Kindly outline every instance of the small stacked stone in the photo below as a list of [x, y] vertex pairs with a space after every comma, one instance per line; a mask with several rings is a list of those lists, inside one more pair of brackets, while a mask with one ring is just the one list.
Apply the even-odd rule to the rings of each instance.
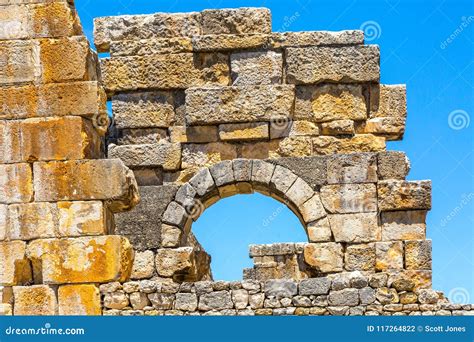
[[0, 251], [0, 314], [31, 315], [101, 315], [100, 292], [97, 283], [113, 281], [127, 281], [133, 261], [133, 251], [127, 239], [117, 235], [106, 235], [114, 231], [113, 214], [133, 207], [138, 201], [138, 191], [133, 174], [120, 160], [103, 160], [103, 138], [108, 126], [105, 92], [98, 79], [97, 55], [90, 49], [72, 2], [67, 1], [10, 1], [0, 0]]

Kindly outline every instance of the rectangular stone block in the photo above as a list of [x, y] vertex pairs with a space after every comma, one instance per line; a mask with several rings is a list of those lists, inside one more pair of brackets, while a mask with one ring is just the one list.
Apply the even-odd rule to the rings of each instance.
[[231, 63], [231, 71], [232, 83], [234, 86], [264, 84], [278, 84], [282, 83], [283, 69], [283, 58], [282, 53], [271, 51], [258, 51], [256, 52], [240, 52], [232, 53], [230, 57]]
[[342, 245], [337, 243], [329, 242], [327, 243], [311, 243], [305, 244], [304, 249], [304, 261], [312, 268], [319, 272], [324, 273], [341, 272], [343, 269], [343, 252]]
[[0, 85], [10, 85], [16, 83], [22, 83], [33, 82], [40, 72], [39, 67], [40, 58], [37, 47], [33, 42], [24, 40], [15, 40], [13, 41], [0, 41]]
[[89, 82], [80, 82], [49, 84], [35, 86], [31, 85], [8, 87], [2, 88], [2, 92], [0, 92], [0, 107], [2, 110], [0, 113], [0, 119], [23, 119], [29, 117], [63, 116], [68, 115], [77, 115], [89, 117], [106, 112], [105, 99], [105, 94], [100, 86], [94, 80]]
[[194, 143], [217, 142], [219, 139], [218, 130], [218, 126], [174, 126], [169, 128], [171, 142], [190, 143]]
[[101, 69], [104, 85], [108, 93], [113, 93], [117, 91], [128, 91], [147, 88], [162, 89], [186, 89], [190, 87], [195, 87], [207, 85], [229, 85], [229, 67], [226, 55], [217, 53], [209, 54], [205, 54], [179, 53], [181, 54], [161, 55], [155, 55], [128, 57], [118, 57], [101, 59]]
[[[4, 6], [0, 15], [0, 26], [5, 27], [0, 33], [0, 39], [3, 40], [40, 38], [47, 37], [61, 37], [81, 35], [82, 31], [78, 17], [74, 9], [65, 2], [58, 2], [42, 3], [31, 6], [16, 6], [15, 2], [9, 1], [10, 6]], [[31, 3], [35, 1], [25, 1], [22, 3]]]
[[349, 271], [375, 271], [376, 257], [376, 253], [375, 244], [370, 243], [368, 244], [361, 244], [349, 245], [346, 247], [345, 256], [344, 260], [345, 260], [344, 268]]
[[405, 118], [391, 117], [379, 117], [375, 118], [371, 118], [361, 125], [361, 128], [356, 131], [359, 133], [368, 133], [383, 136], [388, 140], [401, 140], [405, 131], [406, 120]]
[[374, 184], [336, 184], [334, 185], [329, 185], [321, 187], [321, 201], [328, 212], [341, 214], [345, 213], [376, 212], [377, 210], [377, 199], [376, 188]]
[[17, 286], [13, 287], [14, 299], [14, 316], [52, 316], [57, 315], [57, 301], [54, 289], [46, 285], [34, 285], [32, 286]]
[[126, 210], [136, 205], [138, 201], [138, 189], [132, 172], [124, 165], [122, 161], [115, 159], [109, 159], [107, 160], [95, 160], [43, 162], [34, 163], [34, 180], [35, 200], [37, 201], [102, 200], [107, 200], [109, 208], [114, 212]]
[[324, 31], [312, 31], [290, 32], [275, 32], [271, 34], [271, 43], [272, 47], [276, 48], [299, 47], [317, 46], [326, 45], [360, 45], [364, 43], [364, 32], [359, 30], [347, 30], [338, 32]]
[[196, 88], [186, 89], [186, 122], [191, 125], [202, 124], [214, 124], [227, 123], [267, 121], [291, 118], [293, 113], [294, 91], [294, 87], [286, 85], [259, 85], [255, 86]]
[[0, 204], [0, 241], [1, 241], [5, 240], [7, 233], [7, 218], [8, 206], [6, 205]]
[[378, 200], [378, 206], [381, 211], [402, 210], [407, 210], [420, 209], [427, 210], [431, 209], [431, 181], [404, 181], [390, 180], [388, 181], [380, 181], [377, 186]]
[[58, 303], [59, 315], [88, 316], [98, 316], [102, 314], [101, 301], [99, 289], [96, 285], [85, 285], [64, 285], [59, 287], [58, 292]]
[[269, 34], [212, 34], [210, 35], [197, 35], [192, 38], [192, 50], [198, 52], [228, 51], [234, 50], [256, 49], [269, 45]]
[[224, 160], [231, 160], [237, 158], [237, 150], [235, 145], [229, 143], [215, 142], [217, 143], [199, 144], [183, 144], [182, 157], [182, 167], [183, 169], [195, 167], [207, 167]]
[[415, 240], [413, 241], [405, 241], [405, 268], [413, 270], [432, 270], [432, 244], [431, 240]]
[[219, 9], [205, 10], [201, 12], [202, 18], [202, 34], [240, 34], [263, 33], [271, 33], [271, 14], [269, 9], [265, 8], [236, 8], [234, 9]]
[[19, 285], [30, 282], [32, 278], [30, 263], [26, 256], [26, 243], [22, 241], [13, 241], [9, 242], [0, 242], [0, 263], [2, 266], [0, 269], [0, 286], [8, 286]]
[[378, 84], [376, 85], [371, 85], [370, 90], [370, 118], [392, 117], [393, 118], [406, 118], [407, 113], [406, 92], [406, 85], [384, 85]]
[[411, 211], [387, 211], [381, 213], [382, 235], [382, 240], [386, 241], [401, 240], [423, 240], [426, 236], [426, 216], [427, 212], [423, 210], [415, 210]]
[[375, 152], [384, 151], [386, 147], [385, 138], [376, 136], [371, 134], [361, 134], [348, 138], [344, 137], [322, 136], [312, 138], [313, 154], [318, 155], [326, 155], [339, 153], [340, 154], [368, 152]]
[[354, 243], [378, 241], [381, 241], [381, 228], [378, 224], [377, 212], [371, 213], [346, 214], [342, 215], [329, 215], [328, 217], [335, 242], [343, 242]]
[[252, 123], [230, 124], [225, 124], [219, 125], [219, 136], [222, 141], [232, 141], [255, 140], [269, 139], [269, 127], [268, 123], [264, 122], [262, 123]]
[[330, 81], [337, 82], [378, 82], [380, 77], [380, 54], [379, 47], [375, 45], [361, 45], [359, 46], [335, 47], [318, 47], [288, 48], [286, 54], [287, 71], [286, 74], [288, 83], [295, 84], [311, 84]]
[[158, 143], [152, 144], [128, 145], [123, 145], [119, 146], [111, 144], [108, 148], [108, 157], [121, 159], [128, 167], [162, 167], [166, 171], [170, 171], [179, 170], [181, 163], [181, 144], [177, 143], [170, 143], [163, 141]]
[[321, 123], [321, 134], [324, 135], [333, 135], [337, 136], [344, 135], [353, 135], [357, 132], [355, 132], [354, 121], [350, 120], [336, 120], [334, 121], [333, 121]]
[[168, 54], [188, 52], [193, 52], [193, 45], [191, 37], [179, 37], [159, 38], [142, 39], [133, 39], [117, 41], [110, 41], [110, 54], [112, 57], [129, 56], [142, 56], [160, 54]]
[[6, 146], [7, 150], [0, 148], [0, 163], [8, 163], [26, 161], [49, 160], [88, 159], [100, 158], [101, 154], [101, 139], [96, 129], [93, 125], [91, 121], [78, 117], [67, 117], [58, 118], [34, 118], [21, 121], [0, 121], [0, 145]]
[[156, 143], [163, 139], [167, 139], [168, 135], [167, 129], [161, 128], [127, 128], [118, 130], [117, 135], [117, 139], [116, 141], [117, 145], [126, 145], [147, 144], [151, 144]]
[[57, 202], [58, 214], [58, 230], [59, 236], [64, 237], [93, 236], [109, 234], [114, 226], [114, 222], [113, 215], [104, 203], [100, 201], [77, 201], [73, 202]]
[[328, 184], [353, 183], [376, 183], [378, 179], [377, 176], [377, 154], [364, 153], [362, 154], [335, 155], [328, 158], [327, 161], [328, 165], [327, 170], [328, 170], [327, 179]]
[[98, 283], [102, 283], [114, 281], [125, 281], [130, 275], [133, 259], [133, 250], [127, 239], [120, 236], [108, 235], [110, 236], [72, 238], [64, 239], [46, 239], [36, 240], [30, 243], [27, 248], [27, 255], [32, 260], [35, 278], [46, 284], [51, 284]]
[[169, 127], [175, 119], [174, 104], [174, 97], [172, 92], [146, 92], [119, 94], [112, 97], [112, 108], [117, 128], [131, 128], [154, 127]]
[[58, 215], [56, 204], [44, 202], [45, 203], [12, 204], [8, 206], [8, 216], [7, 237], [12, 240], [30, 240], [40, 238], [58, 237]]
[[145, 15], [130, 15], [94, 18], [94, 42], [98, 52], [108, 52], [111, 41], [116, 41], [146, 39], [153, 37], [169, 38], [176, 37], [190, 37], [201, 34], [201, 13], [192, 12], [190, 13], [180, 13], [176, 14], [164, 13], [160, 13]]
[[71, 37], [56, 39], [42, 39], [39, 44], [41, 67], [41, 80], [45, 83], [57, 83], [73, 81], [95, 81], [97, 78], [97, 58], [92, 52], [89, 46], [88, 39], [84, 36]]
[[403, 264], [404, 257], [404, 253], [403, 242], [398, 241], [396, 242], [378, 242], [374, 245], [376, 245], [376, 271], [396, 270], [403, 269], [404, 263]]
[[0, 187], [3, 191], [0, 192], [0, 203], [23, 203], [32, 201], [33, 197], [33, 183], [31, 166], [25, 163], [23, 164], [16, 164], [0, 165]]
[[379, 152], [378, 155], [378, 165], [377, 169], [378, 177], [383, 180], [391, 179], [395, 179], [404, 180], [408, 174], [410, 170], [410, 162], [408, 158], [404, 152], [395, 151]]
[[353, 120], [358, 121], [367, 119], [367, 106], [362, 85], [325, 84], [327, 85], [300, 86], [296, 87], [295, 118], [299, 120], [307, 120], [319, 123], [337, 120]]

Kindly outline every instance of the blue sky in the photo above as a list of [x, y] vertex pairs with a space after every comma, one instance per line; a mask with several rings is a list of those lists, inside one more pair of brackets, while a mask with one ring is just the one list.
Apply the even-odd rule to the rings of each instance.
[[[367, 28], [368, 43], [381, 45], [381, 82], [388, 84], [407, 83], [408, 99], [408, 115], [407, 130], [403, 142], [389, 142], [388, 149], [405, 151], [413, 164], [409, 179], [416, 180], [429, 179], [433, 180], [433, 208], [428, 217], [428, 235], [433, 241], [433, 266], [434, 288], [444, 291], [458, 301], [474, 302], [474, 122], [470, 122], [474, 114], [474, 2], [469, 0], [459, 1], [382, 0], [324, 1], [307, 0], [285, 1], [262, 1], [140, 0], [75, 0], [86, 33], [91, 39], [93, 17], [109, 15], [197, 11], [204, 9], [249, 6], [263, 6], [272, 9], [273, 31], [336, 30]], [[252, 265], [248, 256], [248, 244], [306, 240], [300, 222], [288, 209], [272, 199], [261, 195], [235, 196], [221, 201], [206, 211], [192, 229], [213, 258], [213, 271], [217, 279], [240, 279], [243, 268]]]

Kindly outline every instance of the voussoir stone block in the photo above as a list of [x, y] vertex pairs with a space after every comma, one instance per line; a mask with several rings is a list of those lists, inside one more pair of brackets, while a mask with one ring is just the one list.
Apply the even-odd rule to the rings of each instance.
[[92, 160], [40, 162], [34, 163], [33, 167], [34, 171], [34, 181], [35, 201], [42, 201], [85, 200], [107, 200], [109, 208], [114, 212], [118, 212], [132, 208], [136, 205], [139, 199], [137, 185], [132, 172], [126, 168], [121, 160], [113, 159], [106, 160]]
[[296, 180], [298, 177], [293, 172], [286, 168], [279, 165], [276, 166], [271, 179], [270, 184], [273, 188], [282, 193], [286, 193], [291, 186]]
[[186, 90], [186, 121], [189, 125], [249, 122], [269, 121], [284, 118], [292, 117], [293, 112], [294, 92], [294, 86], [288, 85], [247, 85], [249, 86], [223, 87], [191, 88]]
[[381, 239], [381, 228], [378, 224], [377, 212], [371, 212], [369, 213], [342, 214], [330, 215], [328, 217], [333, 235], [336, 242], [345, 242], [354, 243], [380, 241]]
[[332, 185], [323, 186], [320, 193], [322, 202], [327, 211], [340, 214], [347, 213], [369, 212], [373, 212], [377, 211], [377, 192], [374, 184], [336, 184]]
[[362, 86], [358, 85], [351, 85], [325, 84], [327, 85], [303, 86], [297, 86], [296, 91], [295, 118], [321, 123], [337, 120], [367, 120], [367, 108]]
[[282, 79], [283, 71], [283, 60], [282, 53], [271, 51], [267, 51], [263, 52], [240, 52], [231, 54], [231, 74], [233, 85], [237, 86], [241, 85], [270, 84], [280, 84]]
[[252, 183], [254, 183], [264, 185], [269, 185], [273, 175], [275, 169], [275, 165], [264, 161], [258, 160], [253, 160], [252, 165], [252, 174], [251, 179]]
[[323, 206], [318, 193], [315, 193], [312, 197], [301, 205], [301, 214], [305, 222], [308, 223], [318, 220], [326, 216], [326, 212]]
[[23, 241], [12, 241], [10, 242], [0, 242], [0, 263], [2, 266], [0, 269], [0, 285], [5, 286], [20, 285], [31, 281], [32, 277], [30, 263], [25, 254], [26, 252], [26, 243]]
[[298, 207], [313, 197], [314, 191], [309, 184], [305, 182], [302, 178], [297, 178], [293, 184], [289, 188], [286, 192], [285, 197], [287, 198]]
[[380, 181], [377, 186], [378, 201], [378, 205], [381, 211], [400, 210], [427, 209], [426, 210], [431, 209], [431, 181], [405, 181], [390, 180], [386, 181]]
[[32, 286], [17, 286], [13, 287], [14, 301], [15, 302], [14, 309], [14, 316], [50, 316], [57, 315], [58, 311], [57, 298], [54, 290], [50, 286], [44, 285], [34, 285]]
[[21, 203], [30, 202], [33, 198], [33, 175], [30, 164], [22, 163], [20, 164], [16, 164], [0, 165], [0, 187], [2, 190], [0, 193], [0, 203]]
[[208, 168], [204, 168], [197, 173], [189, 180], [189, 184], [196, 190], [197, 195], [201, 197], [209, 193], [216, 188], [215, 182]]
[[110, 235], [108, 236], [71, 238], [65, 239], [42, 239], [31, 242], [27, 248], [27, 256], [32, 259], [35, 279], [42, 279], [43, 283], [50, 284], [68, 284], [75, 283], [96, 282], [125, 281], [130, 275], [133, 259], [133, 249], [126, 238]]
[[358, 46], [336, 47], [316, 47], [288, 48], [286, 57], [287, 69], [286, 75], [288, 83], [297, 84], [310, 84], [328, 81], [341, 82], [378, 82], [380, 75], [380, 68], [379, 64], [380, 54], [379, 47], [375, 45], [360, 45]]
[[80, 285], [64, 285], [59, 287], [58, 292], [58, 301], [59, 315], [88, 316], [98, 316], [102, 314], [101, 301], [99, 289], [97, 285], [89, 284], [82, 284]]
[[327, 243], [309, 243], [304, 246], [304, 261], [312, 268], [322, 273], [339, 272], [343, 270], [343, 254], [342, 245], [338, 243], [329, 242]]
[[160, 55], [134, 56], [120, 57], [101, 59], [101, 68], [102, 76], [105, 88], [108, 93], [113, 93], [119, 91], [129, 91], [141, 89], [159, 89], [163, 90], [174, 89], [185, 89], [191, 87], [197, 87], [209, 84], [220, 85], [229, 85], [229, 68], [226, 55], [217, 53], [202, 55], [201, 56], [190, 53], [178, 53], [180, 54]]
[[201, 12], [202, 18], [202, 34], [240, 34], [263, 33], [271, 33], [271, 14], [268, 8], [235, 8], [237, 9], [211, 10], [205, 10]]
[[220, 187], [221, 186], [231, 183], [235, 182], [233, 174], [232, 161], [228, 160], [227, 160], [214, 165], [209, 168], [209, 170], [215, 182], [216, 186]]

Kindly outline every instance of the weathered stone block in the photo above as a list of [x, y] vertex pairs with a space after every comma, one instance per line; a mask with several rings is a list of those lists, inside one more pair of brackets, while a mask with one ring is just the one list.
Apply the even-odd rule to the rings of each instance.
[[33, 286], [15, 286], [13, 289], [15, 306], [14, 304], [14, 316], [52, 316], [57, 314], [58, 309], [56, 295], [53, 289], [46, 285], [35, 285]]
[[89, 117], [105, 112], [105, 95], [97, 82], [93, 81], [87, 82], [78, 82], [51, 84], [18, 86], [2, 88], [0, 95], [0, 106], [3, 110], [0, 114], [0, 118], [5, 119], [21, 119], [29, 117], [66, 116], [64, 115], [79, 115]]
[[322, 202], [327, 211], [340, 214], [347, 213], [369, 212], [373, 212], [377, 211], [377, 199], [376, 188], [374, 184], [337, 184], [333, 185], [322, 186], [320, 194]]
[[73, 202], [57, 202], [59, 221], [59, 228], [58, 226], [59, 236], [66, 237], [70, 237], [90, 235], [104, 235], [110, 232], [114, 221], [111, 213], [103, 202], [97, 201], [77, 201]]
[[109, 158], [114, 158], [121, 159], [128, 167], [162, 167], [166, 171], [170, 171], [179, 170], [181, 163], [181, 144], [177, 143], [169, 143], [165, 141], [161, 141], [158, 143], [152, 144], [130, 145], [123, 145], [119, 146], [111, 144], [108, 148], [108, 154]]
[[131, 129], [127, 128], [118, 130], [117, 135], [117, 145], [124, 145], [147, 144], [152, 144], [167, 139], [168, 135], [167, 129], [161, 128], [133, 128]]
[[237, 158], [237, 150], [235, 145], [227, 143], [215, 142], [217, 143], [199, 144], [183, 144], [182, 151], [182, 167], [183, 169], [195, 167], [207, 167], [222, 161], [225, 160], [229, 160]]
[[175, 308], [178, 310], [190, 311], [194, 311], [197, 309], [198, 303], [198, 299], [196, 294], [192, 293], [177, 293], [176, 296]]
[[34, 81], [37, 76], [37, 72], [36, 71], [39, 66], [37, 63], [39, 62], [38, 50], [31, 41], [21, 40], [17, 40], [13, 41], [0, 41], [0, 85], [8, 85], [16, 83], [25, 83]]
[[125, 56], [142, 56], [160, 54], [171, 54], [176, 53], [191, 52], [193, 51], [192, 40], [190, 37], [171, 37], [163, 38], [154, 37], [146, 39], [130, 39], [110, 42], [110, 56], [114, 57]]
[[154, 259], [154, 255], [153, 251], [148, 250], [141, 252], [135, 252], [133, 265], [132, 268], [131, 279], [145, 279], [150, 278], [153, 276], [155, 268]]
[[159, 249], [156, 254], [155, 263], [157, 271], [160, 276], [166, 277], [170, 277], [188, 272], [194, 266], [194, 262], [193, 247], [181, 247], [174, 249]]
[[406, 85], [382, 85], [379, 84], [370, 86], [370, 118], [391, 117], [405, 118], [407, 114], [406, 101]]
[[349, 271], [375, 271], [376, 255], [375, 244], [362, 244], [350, 245], [346, 247], [345, 256], [345, 269]]
[[316, 221], [326, 216], [326, 212], [321, 202], [319, 194], [315, 193], [310, 199], [303, 203], [301, 207], [301, 214], [303, 218], [304, 222], [308, 223]]
[[202, 18], [202, 34], [239, 34], [262, 33], [271, 33], [271, 12], [266, 8], [235, 8], [237, 9], [211, 10], [205, 10], [201, 12]]
[[133, 250], [128, 240], [122, 237], [110, 235], [111, 236], [87, 237], [64, 239], [49, 239], [35, 240], [28, 245], [27, 254], [32, 261], [35, 275], [35, 279], [41, 279], [44, 284], [67, 284], [72, 283], [122, 281], [126, 280], [130, 275], [133, 259]]
[[174, 185], [166, 185], [162, 186], [141, 186], [139, 189], [141, 200], [139, 204], [132, 210], [128, 212], [115, 215], [116, 226], [115, 233], [126, 236], [130, 241], [136, 250], [142, 251], [149, 249], [156, 249], [161, 247], [162, 216], [168, 205], [173, 199], [177, 191], [178, 187]]
[[106, 308], [119, 310], [123, 309], [129, 305], [129, 299], [127, 295], [122, 291], [115, 291], [117, 292], [106, 293], [103, 300], [103, 306]]
[[19, 203], [30, 202], [33, 198], [32, 170], [29, 164], [10, 164], [8, 165], [0, 165], [0, 187], [3, 191], [0, 192], [0, 203]]
[[191, 87], [203, 86], [207, 84], [225, 85], [229, 85], [229, 67], [227, 63], [227, 56], [223, 54], [208, 54], [194, 55], [190, 53], [181, 53], [179, 54], [124, 57], [120, 57], [101, 59], [101, 70], [105, 88], [109, 93], [113, 93], [117, 91], [127, 91], [147, 88], [158, 89], [185, 89]]
[[233, 304], [230, 293], [227, 291], [217, 291], [215, 292], [207, 293], [200, 295], [199, 300], [198, 309], [203, 311], [207, 311], [215, 309], [220, 310], [225, 309], [229, 309], [233, 308]]
[[328, 300], [329, 305], [338, 306], [355, 306], [359, 305], [359, 291], [356, 289], [351, 289], [347, 288], [349, 289], [345, 289], [338, 291], [332, 291], [329, 293]]
[[341, 244], [335, 243], [329, 242], [331, 243], [309, 243], [304, 246], [304, 261], [311, 267], [322, 273], [339, 272], [343, 270], [343, 253]]
[[287, 82], [294, 84], [309, 84], [327, 81], [342, 82], [379, 82], [380, 70], [379, 64], [380, 54], [379, 47], [375, 45], [364, 45], [362, 46], [334, 47], [318, 47], [288, 48], [286, 57], [287, 67]]
[[0, 204], [0, 241], [6, 240], [5, 239], [7, 235], [7, 220], [8, 206], [6, 205]]
[[362, 152], [377, 152], [386, 150], [385, 137], [380, 137], [370, 134], [359, 134], [352, 137], [347, 138], [328, 136], [321, 136], [312, 138], [313, 148], [313, 154], [317, 155], [342, 154]]
[[376, 270], [379, 271], [392, 270], [403, 269], [403, 242], [376, 242]]
[[169, 127], [175, 118], [174, 105], [174, 97], [172, 92], [160, 91], [156, 92], [144, 92], [119, 94], [112, 97], [112, 108], [114, 115], [115, 122], [118, 128], [132, 128], [155, 127]]
[[201, 23], [201, 14], [195, 12], [178, 14], [160, 13], [145, 15], [131, 15], [108, 17], [102, 17], [94, 19], [94, 42], [98, 52], [108, 52], [111, 41], [118, 41], [144, 39], [158, 37], [168, 38], [175, 37], [190, 37], [201, 34], [200, 21]]
[[8, 206], [8, 220], [7, 237], [12, 240], [29, 240], [41, 238], [55, 237], [59, 235], [58, 228], [58, 215], [57, 206], [54, 204], [46, 202], [42, 203], [15, 204]]
[[232, 290], [231, 293], [232, 300], [236, 309], [241, 310], [246, 308], [249, 303], [249, 295], [247, 290], [243, 289], [238, 289], [236, 290]]
[[273, 48], [296, 47], [318, 46], [323, 45], [358, 45], [364, 43], [364, 35], [363, 31], [355, 30], [346, 30], [335, 32], [325, 31], [312, 31], [290, 32], [275, 32], [270, 36], [272, 37], [271, 41]]
[[383, 180], [392, 179], [397, 179], [404, 180], [410, 170], [410, 163], [405, 153], [396, 151], [378, 152], [378, 165], [377, 170], [379, 178]]
[[296, 282], [292, 280], [282, 279], [276, 280], [269, 280], [265, 282], [265, 288], [264, 290], [266, 297], [273, 296], [279, 298], [286, 298], [290, 297], [290, 298], [298, 293], [298, 287]]
[[370, 213], [342, 214], [330, 215], [328, 217], [333, 235], [336, 242], [345, 242], [354, 243], [380, 241], [381, 239], [381, 228], [378, 224], [377, 212], [372, 212]]
[[319, 86], [300, 86], [296, 88], [295, 118], [301, 120], [307, 120], [315, 122], [327, 122], [337, 120], [363, 120], [367, 119], [367, 111], [365, 99], [362, 86], [358, 85], [349, 85], [330, 84]]
[[99, 289], [96, 285], [65, 285], [58, 288], [58, 299], [59, 315], [90, 316], [90, 315], [97, 316], [102, 315], [101, 301]]
[[264, 140], [269, 138], [269, 130], [268, 123], [264, 122], [262, 123], [251, 123], [229, 124], [225, 124], [219, 125], [219, 136], [222, 141], [233, 141], [256, 140]]
[[10, 242], [0, 242], [0, 263], [2, 266], [0, 269], [0, 284], [4, 286], [20, 285], [31, 281], [31, 269], [29, 260], [25, 257], [26, 247], [26, 243], [22, 241], [14, 241]]
[[318, 278], [313, 278], [302, 280], [299, 285], [299, 295], [324, 295], [328, 294], [331, 284], [331, 279], [324, 277]]
[[380, 211], [401, 210], [424, 209], [431, 210], [431, 181], [399, 181], [391, 180], [389, 181], [380, 181], [377, 186], [378, 204]]
[[314, 191], [309, 184], [302, 179], [301, 178], [297, 178], [294, 183], [293, 183], [285, 194], [286, 199], [287, 198], [294, 204], [298, 207], [300, 206], [314, 196]]
[[[321, 123], [321, 135], [334, 135], [336, 136], [341, 135], [355, 135], [354, 121], [350, 120], [334, 120], [336, 121], [325, 122]], [[374, 133], [368, 130], [367, 130], [367, 133]]]
[[328, 184], [353, 183], [377, 183], [377, 155], [373, 154], [363, 154], [335, 155], [328, 158], [328, 168], [327, 180]]
[[285, 194], [298, 177], [288, 169], [279, 165], [276, 165], [270, 183], [271, 186], [279, 192]]
[[263, 52], [240, 52], [231, 54], [231, 72], [232, 82], [233, 86], [263, 84], [278, 84], [282, 83], [283, 67], [283, 60], [282, 53], [271, 51], [265, 51]]
[[171, 142], [190, 143], [197, 143], [216, 142], [219, 140], [218, 127], [214, 126], [175, 126], [169, 128], [170, 132], [170, 136]]
[[248, 85], [250, 86], [226, 87], [192, 88], [186, 90], [186, 121], [189, 125], [230, 123], [241, 122], [250, 122], [269, 121], [282, 118], [287, 118], [292, 116], [292, 112], [294, 97], [294, 87], [287, 85]]
[[304, 180], [312, 187], [320, 186], [321, 185], [326, 184], [327, 172], [327, 161], [325, 157], [288, 157], [284, 158], [280, 158], [275, 160], [268, 160], [271, 162], [282, 166], [287, 168], [293, 172]]
[[122, 161], [110, 159], [108, 160], [99, 160], [55, 162], [41, 162], [35, 163], [33, 167], [35, 177], [34, 181], [35, 199], [37, 201], [87, 200], [107, 200], [110, 208], [114, 213], [132, 208], [136, 205], [139, 199], [137, 186], [133, 174], [129, 169], [125, 167]]
[[309, 242], [327, 242], [331, 241], [332, 236], [332, 232], [330, 226], [328, 218], [326, 217], [321, 219], [313, 222], [308, 223], [306, 228]]
[[378, 117], [376, 118], [371, 118], [361, 125], [360, 132], [383, 136], [388, 140], [401, 140], [405, 131], [406, 120], [405, 118], [389, 117]]
[[382, 240], [386, 241], [401, 240], [421, 240], [426, 238], [426, 216], [427, 212], [423, 210], [415, 210], [413, 211], [403, 211], [383, 212], [381, 213], [382, 233]]
[[279, 143], [277, 152], [279, 156], [286, 157], [299, 157], [310, 156], [312, 153], [311, 138], [304, 136], [297, 136], [293, 137], [289, 137], [282, 139]]
[[171, 248], [179, 247], [182, 237], [182, 232], [180, 228], [173, 226], [165, 224], [162, 225], [161, 238], [161, 243], [162, 247]]
[[432, 255], [431, 257], [432, 249], [432, 244], [431, 240], [417, 240], [413, 241], [405, 241], [405, 269], [422, 270], [431, 270], [432, 266]]
[[198, 52], [205, 52], [224, 51], [237, 50], [254, 49], [266, 46], [269, 42], [269, 34], [211, 34], [209, 35], [197, 35], [192, 38], [192, 50]]

